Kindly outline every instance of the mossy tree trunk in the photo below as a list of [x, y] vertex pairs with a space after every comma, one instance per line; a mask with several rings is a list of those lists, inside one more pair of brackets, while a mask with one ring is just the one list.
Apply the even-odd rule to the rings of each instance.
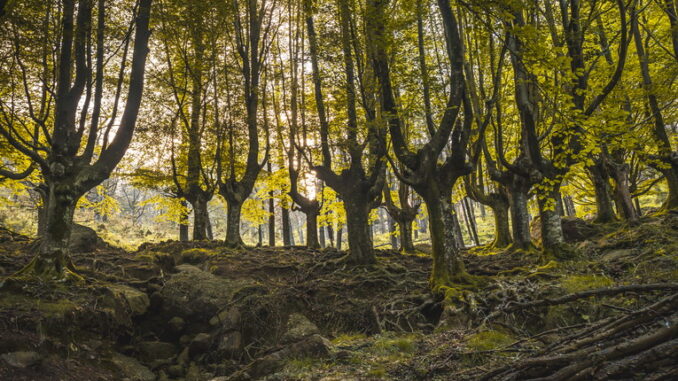
[[433, 255], [433, 263], [431, 275], [431, 284], [434, 289], [440, 286], [444, 286], [459, 282], [465, 275], [465, 268], [460, 256], [460, 243], [458, 242], [454, 220], [454, 210], [449, 193], [444, 193], [437, 189], [437, 186], [433, 186], [424, 196], [424, 200], [428, 211], [430, 236]]
[[73, 225], [73, 218], [76, 206], [81, 194], [75, 191], [72, 181], [59, 182], [50, 181], [47, 187], [46, 202], [44, 206], [44, 229], [39, 237], [40, 241], [37, 254], [33, 259], [19, 274], [30, 274], [47, 279], [68, 279], [79, 278], [70, 258], [69, 244]]
[[376, 262], [376, 258], [374, 252], [372, 238], [370, 231], [369, 214], [372, 208], [368, 199], [360, 194], [355, 194], [343, 197], [344, 206], [346, 213], [346, 221], [348, 237], [349, 251], [348, 262], [356, 264], [371, 264]]
[[529, 227], [529, 212], [527, 206], [528, 196], [524, 184], [513, 184], [508, 187], [509, 199], [513, 237], [513, 244], [517, 249], [528, 250], [532, 244]]
[[595, 222], [604, 223], [614, 221], [616, 217], [613, 207], [613, 201], [611, 197], [611, 191], [607, 172], [602, 159], [598, 159], [594, 165], [588, 168], [591, 179], [594, 187], [596, 208], [597, 212]]

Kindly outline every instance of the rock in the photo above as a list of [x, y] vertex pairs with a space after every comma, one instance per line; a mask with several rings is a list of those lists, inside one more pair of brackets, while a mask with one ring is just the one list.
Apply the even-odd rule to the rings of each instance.
[[134, 358], [128, 357], [118, 353], [114, 353], [111, 358], [111, 362], [122, 374], [125, 378], [131, 381], [156, 381], [156, 376], [148, 368], [142, 365], [136, 360]]
[[226, 355], [232, 357], [236, 357], [240, 354], [242, 342], [242, 334], [238, 331], [232, 331], [224, 335], [221, 340], [218, 347], [219, 350], [225, 352]]
[[177, 362], [178, 364], [183, 366], [187, 366], [189, 362], [189, 347], [185, 347], [178, 356], [177, 358]]
[[302, 314], [294, 313], [289, 316], [287, 324], [287, 330], [280, 341], [285, 344], [296, 342], [314, 334], [320, 333], [318, 327]]
[[[561, 222], [563, 233], [564, 241], [568, 243], [579, 242], [587, 239], [598, 233], [594, 225], [580, 218], [574, 217], [562, 217]], [[530, 223], [529, 227], [531, 238], [537, 243], [541, 242], [541, 229], [540, 216], [535, 216]]]
[[580, 218], [572, 217], [563, 217], [561, 220], [564, 238], [566, 242], [579, 242], [587, 239], [598, 233], [594, 225]]
[[192, 339], [189, 345], [189, 353], [192, 358], [207, 351], [211, 344], [211, 336], [206, 333], [199, 333]]
[[331, 352], [329, 341], [318, 334], [314, 334], [302, 340], [273, 353], [261, 357], [250, 363], [247, 367], [231, 376], [230, 380], [241, 380], [258, 379], [276, 372], [283, 367], [286, 359], [307, 357], [314, 358], [320, 358], [329, 356]]
[[[133, 316], [143, 315], [148, 309], [150, 305], [150, 300], [146, 293], [125, 285], [110, 285], [106, 287], [109, 293], [109, 295], [116, 299], [124, 300]], [[111, 307], [112, 307], [115, 301], [108, 301], [104, 300], [104, 303]]]
[[149, 263], [130, 263], [124, 267], [124, 271], [125, 275], [143, 281], [147, 281], [153, 278], [160, 277], [161, 275], [161, 268], [157, 265]]
[[212, 316], [230, 301], [232, 294], [243, 284], [236, 281], [231, 281], [217, 277], [209, 272], [203, 271], [194, 266], [184, 264], [176, 267], [179, 272], [170, 277], [163, 288], [159, 292], [159, 296], [162, 300], [162, 306], [163, 310], [175, 316], [179, 316], [193, 323], [203, 321]]
[[79, 253], [86, 253], [95, 251], [97, 247], [102, 241], [97, 234], [96, 231], [86, 226], [77, 224], [73, 224], [69, 243], [69, 247], [72, 252]]
[[162, 360], [171, 358], [175, 356], [176, 352], [176, 348], [174, 344], [165, 342], [157, 341], [146, 341], [144, 342], [140, 342], [137, 346], [139, 352], [142, 360], [150, 362], [156, 360]]
[[180, 254], [181, 260], [182, 263], [193, 264], [199, 264], [205, 261], [215, 254], [214, 250], [203, 248], [193, 248], [182, 251]]
[[241, 314], [239, 310], [235, 307], [229, 308], [231, 309], [223, 310], [209, 320], [210, 325], [215, 326], [221, 326], [222, 329], [227, 330], [235, 329], [240, 323], [241, 319]]
[[35, 365], [39, 363], [42, 359], [39, 353], [32, 351], [19, 351], [17, 352], [13, 352], [7, 353], [0, 355], [0, 359], [1, 358], [9, 365], [16, 368], [27, 368]]
[[184, 370], [182, 366], [180, 365], [173, 365], [167, 368], [167, 373], [170, 377], [174, 378], [178, 378], [183, 376], [184, 374]]
[[179, 333], [183, 331], [185, 324], [185, 320], [180, 317], [176, 316], [174, 317], [168, 321], [167, 325], [170, 330], [175, 333]]

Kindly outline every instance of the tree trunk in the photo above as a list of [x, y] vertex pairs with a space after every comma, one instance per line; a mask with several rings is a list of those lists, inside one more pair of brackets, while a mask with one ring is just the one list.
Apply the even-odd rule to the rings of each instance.
[[208, 240], [213, 240], [214, 236], [213, 235], [213, 230], [211, 221], [209, 213], [209, 211], [206, 207], [205, 212], [206, 234]]
[[496, 202], [492, 206], [494, 216], [495, 234], [495, 238], [493, 244], [494, 247], [501, 248], [507, 247], [512, 241], [509, 226], [509, 206], [507, 203]]
[[293, 246], [292, 232], [290, 226], [290, 217], [288, 208], [282, 207], [282, 223], [283, 245], [286, 246]]
[[318, 213], [306, 213], [306, 244], [308, 248], [316, 249], [321, 247], [318, 238], [318, 227], [317, 225]]
[[182, 199], [181, 201], [182, 211], [180, 215], [179, 228], [179, 239], [181, 242], [185, 242], [189, 240], [189, 228], [188, 215], [184, 212], [187, 207], [187, 201]]
[[613, 189], [618, 207], [618, 213], [625, 219], [631, 221], [635, 221], [638, 219], [638, 215], [632, 201], [628, 178], [628, 166], [624, 163], [622, 164], [616, 163], [611, 165], [611, 174], [614, 181], [614, 185]]
[[321, 248], [323, 248], [327, 247], [326, 242], [325, 235], [325, 231], [324, 227], [320, 227], [319, 230], [319, 243]]
[[393, 218], [388, 214], [386, 214], [385, 218], [386, 216], [388, 226], [388, 230], [392, 249], [394, 250], [398, 250], [398, 239], [396, 235], [396, 231], [395, 222]]
[[595, 221], [600, 223], [604, 223], [614, 221], [616, 218], [613, 208], [613, 201], [611, 197], [611, 193], [607, 171], [601, 166], [605, 165], [599, 160], [596, 160], [596, 164], [593, 166], [588, 168], [594, 186], [597, 215]]
[[564, 197], [565, 210], [566, 210], [567, 215], [571, 217], [576, 216], [576, 211], [572, 196], [568, 195]]
[[[274, 203], [273, 192], [270, 192], [269, 197], [269, 213], [268, 230], [269, 246], [274, 247], [276, 243], [275, 230], [275, 212]], [[271, 170], [270, 163], [269, 161], [268, 167], [269, 173]]]
[[348, 262], [355, 264], [371, 264], [376, 262], [370, 231], [370, 224], [368, 223], [370, 210], [369, 202], [359, 195], [353, 195], [344, 198], [344, 206], [346, 213], [349, 248]]
[[555, 193], [559, 190], [554, 190], [545, 198], [538, 198], [542, 243], [543, 248], [546, 254], [555, 256], [556, 258], [560, 258], [562, 253], [562, 246], [564, 242], [562, 227], [561, 216], [557, 211], [553, 204], [556, 200]]
[[337, 233], [337, 250], [342, 250], [343, 236], [343, 226], [339, 226]]
[[202, 195], [198, 195], [193, 199], [191, 203], [193, 207], [194, 218], [193, 233], [193, 240], [207, 240], [207, 200]]
[[45, 206], [45, 228], [44, 233], [41, 237], [38, 253], [28, 265], [16, 274], [32, 273], [42, 278], [49, 279], [80, 279], [70, 258], [69, 244], [73, 223], [73, 216], [79, 196], [68, 190], [69, 184], [48, 184], [47, 202]]
[[227, 201], [227, 227], [226, 238], [225, 242], [227, 246], [233, 247], [242, 246], [243, 242], [240, 233], [240, 222], [242, 203], [231, 201]]
[[531, 244], [531, 240], [529, 228], [529, 214], [527, 206], [527, 194], [524, 190], [511, 186], [513, 187], [508, 187], [511, 218], [513, 233], [513, 243], [516, 248], [526, 250], [530, 248]]
[[472, 207], [468, 198], [464, 198], [462, 201], [462, 206], [463, 204], [465, 214], [468, 221], [470, 235], [476, 246], [480, 245], [479, 239], [477, 231], [477, 226], [474, 213]]
[[464, 265], [459, 256], [459, 244], [457, 236], [454, 219], [455, 219], [454, 209], [449, 197], [441, 197], [439, 193], [430, 189], [425, 200], [429, 217], [429, 226], [433, 257], [433, 262], [431, 278], [431, 282], [434, 289], [443, 286], [448, 286], [459, 281], [465, 274], [465, 270]]
[[415, 252], [415, 249], [413, 241], [413, 233], [412, 228], [413, 220], [404, 220], [402, 221], [398, 221], [399, 228], [400, 232], [400, 245], [401, 243], [400, 249], [406, 253], [410, 253]]

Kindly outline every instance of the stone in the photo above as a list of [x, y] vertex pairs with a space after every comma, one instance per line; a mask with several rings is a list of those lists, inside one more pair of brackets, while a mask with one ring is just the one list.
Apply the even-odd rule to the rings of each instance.
[[174, 357], [176, 353], [176, 348], [174, 344], [165, 342], [157, 341], [145, 341], [137, 344], [137, 348], [142, 360], [150, 362], [156, 360], [162, 360]]
[[102, 241], [98, 236], [95, 230], [83, 225], [73, 224], [69, 244], [69, 249], [75, 253], [86, 253], [95, 251], [97, 247]]
[[230, 380], [241, 380], [258, 379], [274, 373], [281, 369], [287, 360], [293, 358], [320, 358], [329, 356], [331, 352], [329, 341], [318, 334], [314, 334], [302, 340], [277, 351], [264, 356], [257, 359], [251, 363], [244, 369], [231, 376]]
[[197, 355], [204, 353], [209, 349], [211, 342], [211, 336], [206, 333], [199, 333], [192, 339], [189, 345], [189, 353], [191, 357], [195, 357]]
[[146, 367], [142, 365], [136, 360], [134, 358], [128, 357], [118, 353], [114, 353], [110, 360], [111, 362], [125, 378], [131, 381], [156, 381], [156, 375]]
[[241, 318], [241, 314], [237, 307], [232, 307], [221, 311], [216, 315], [211, 318], [209, 322], [211, 326], [220, 326], [224, 330], [229, 330], [234, 329], [240, 324]]
[[225, 352], [226, 355], [232, 357], [237, 357], [240, 353], [242, 342], [242, 334], [238, 331], [232, 331], [225, 334], [222, 338], [219, 344], [218, 349], [221, 351]]
[[180, 317], [176, 316], [175, 316], [168, 321], [167, 325], [171, 332], [178, 333], [182, 332], [185, 326], [185, 320]]
[[167, 368], [167, 373], [170, 377], [175, 378], [183, 377], [184, 373], [184, 368], [180, 365], [176, 364], [178, 365], [172, 365]]
[[41, 362], [42, 358], [40, 354], [36, 352], [32, 351], [18, 351], [2, 354], [0, 357], [9, 365], [16, 368], [27, 368], [36, 365]]
[[563, 233], [563, 235], [565, 242], [579, 242], [590, 238], [597, 233], [597, 231], [594, 225], [580, 218], [572, 217], [562, 217], [561, 221]]
[[294, 313], [289, 316], [287, 324], [287, 329], [281, 340], [283, 344], [293, 343], [301, 340], [311, 335], [320, 333], [318, 327], [302, 314]]
[[[136, 316], [143, 315], [148, 309], [150, 305], [150, 301], [147, 294], [131, 287], [123, 285], [110, 285], [106, 287], [110, 295], [114, 298], [124, 300], [129, 307], [132, 316]], [[114, 301], [104, 301], [104, 303], [110, 304], [114, 304]]]
[[234, 292], [242, 286], [242, 281], [225, 280], [191, 265], [183, 264], [175, 267], [179, 272], [171, 276], [158, 295], [162, 300], [162, 309], [172, 316], [179, 316], [192, 323], [204, 321], [215, 314], [225, 305], [229, 303]]
[[189, 362], [189, 348], [185, 347], [178, 356], [177, 359], [177, 364], [184, 366], [187, 366]]

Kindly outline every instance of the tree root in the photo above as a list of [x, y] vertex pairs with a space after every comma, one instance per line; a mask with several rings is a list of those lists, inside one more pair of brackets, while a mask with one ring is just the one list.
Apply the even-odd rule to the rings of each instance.
[[[678, 347], [678, 293], [674, 293], [656, 303], [636, 311], [614, 318], [606, 319], [590, 327], [581, 330], [571, 335], [531, 357], [496, 369], [483, 374], [480, 380], [553, 380], [557, 381], [572, 380], [608, 379], [613, 376], [624, 376], [635, 373], [638, 369], [653, 372], [658, 370], [652, 364], [675, 358]], [[658, 285], [635, 285], [639, 287], [624, 286], [636, 290], [656, 290]], [[571, 296], [558, 299], [577, 300]], [[670, 360], [666, 365], [671, 366]]]

